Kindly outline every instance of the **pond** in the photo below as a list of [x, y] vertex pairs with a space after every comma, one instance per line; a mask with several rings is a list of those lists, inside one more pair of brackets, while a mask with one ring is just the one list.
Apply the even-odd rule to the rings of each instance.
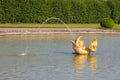
[[[83, 36], [83, 40], [85, 40], [85, 45], [88, 45], [91, 40], [95, 37], [97, 37], [98, 41], [98, 47], [97, 52], [93, 53], [90, 54], [92, 55], [78, 55], [72, 54], [73, 52], [72, 46], [71, 42], [72, 38], [70, 35], [66, 34], [47, 34], [45, 35], [20, 35], [14, 36], [16, 35], [4, 36], [0, 36], [0, 80], [119, 80], [120, 78], [119, 73], [120, 75], [120, 61], [119, 63], [120, 57], [120, 47], [119, 49], [120, 43], [120, 36], [106, 35], [90, 35], [76, 34], [75, 37], [79, 35]], [[29, 54], [29, 55], [24, 56], [20, 56], [17, 54], [23, 53], [26, 49], [26, 47]]]

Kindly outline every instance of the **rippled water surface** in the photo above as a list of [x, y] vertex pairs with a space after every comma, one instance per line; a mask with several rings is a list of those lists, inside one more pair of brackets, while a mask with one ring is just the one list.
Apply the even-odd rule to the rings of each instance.
[[[120, 43], [120, 36], [92, 35], [83, 37], [83, 40], [85, 40], [85, 45], [88, 45], [90, 41], [95, 37], [93, 36], [97, 37], [99, 43], [98, 46], [97, 52], [93, 53], [89, 56], [85, 55], [78, 55], [72, 54], [73, 51], [71, 41], [72, 39], [70, 35], [55, 35], [50, 35], [30, 36], [1, 36], [0, 39], [0, 80], [119, 80], [120, 78], [119, 73], [120, 75], [120, 47], [119, 49]], [[30, 55], [22, 56], [18, 55], [24, 52], [26, 52]], [[75, 35], [76, 38], [79, 35]]]

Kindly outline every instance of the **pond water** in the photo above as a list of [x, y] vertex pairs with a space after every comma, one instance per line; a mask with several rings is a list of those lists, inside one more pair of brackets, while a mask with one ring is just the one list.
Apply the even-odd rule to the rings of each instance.
[[[120, 75], [120, 61], [119, 63], [120, 57], [120, 50], [119, 45], [120, 47], [120, 36], [96, 35], [85, 35], [79, 34], [83, 36], [83, 40], [85, 40], [85, 44], [88, 45], [90, 41], [95, 37], [93, 36], [97, 37], [98, 41], [98, 47], [97, 52], [93, 53], [89, 56], [85, 55], [76, 55], [71, 53], [73, 52], [72, 47], [71, 40], [72, 40], [71, 36], [66, 34], [66, 35], [58, 34], [56, 35], [53, 34], [49, 35], [41, 35], [33, 36], [35, 35], [29, 36], [25, 36], [20, 35], [16, 36], [1, 36], [0, 39], [0, 80], [119, 80], [120, 78], [119, 73]], [[17, 55], [25, 51], [26, 47], [28, 48], [27, 52], [30, 54], [26, 56], [21, 56]], [[78, 34], [74, 36], [77, 38]]]

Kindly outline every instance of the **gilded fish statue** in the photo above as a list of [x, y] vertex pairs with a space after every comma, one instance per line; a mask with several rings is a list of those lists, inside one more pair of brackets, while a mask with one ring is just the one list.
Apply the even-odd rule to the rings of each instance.
[[81, 39], [82, 36], [80, 36], [74, 41], [72, 41], [73, 49], [74, 50], [76, 54], [90, 54], [90, 52], [96, 52], [97, 48], [98, 42], [96, 38], [93, 39], [87, 47], [84, 45], [84, 41], [82, 40]]

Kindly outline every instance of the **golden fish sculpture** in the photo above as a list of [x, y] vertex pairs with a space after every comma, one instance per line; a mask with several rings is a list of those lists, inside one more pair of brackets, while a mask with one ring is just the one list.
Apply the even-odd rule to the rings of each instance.
[[93, 39], [87, 47], [85, 47], [83, 39], [82, 41], [81, 38], [83, 36], [79, 36], [75, 41], [72, 41], [73, 46], [73, 50], [74, 50], [76, 54], [90, 54], [90, 52], [94, 52], [98, 49], [97, 48], [98, 43], [96, 38]]

